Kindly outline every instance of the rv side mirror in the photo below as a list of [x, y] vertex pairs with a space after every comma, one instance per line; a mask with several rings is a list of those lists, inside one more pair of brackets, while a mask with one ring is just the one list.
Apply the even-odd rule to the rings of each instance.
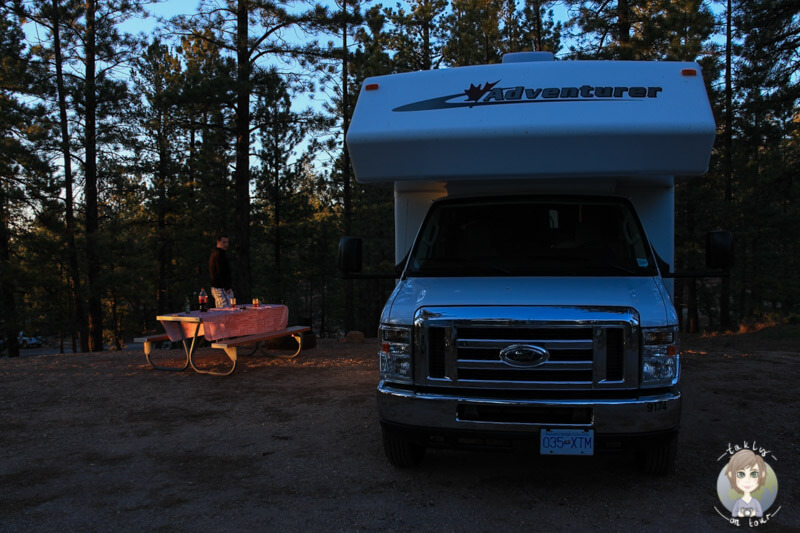
[[727, 270], [734, 264], [733, 237], [730, 231], [712, 231], [707, 234], [706, 245], [706, 267], [710, 269], [718, 269]]
[[344, 273], [357, 273], [361, 272], [362, 266], [362, 239], [354, 237], [342, 237], [339, 244], [338, 261], [340, 271]]

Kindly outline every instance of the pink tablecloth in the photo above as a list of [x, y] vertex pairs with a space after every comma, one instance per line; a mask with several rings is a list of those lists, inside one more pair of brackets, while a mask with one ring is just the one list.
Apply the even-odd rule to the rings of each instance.
[[248, 305], [245, 310], [227, 308], [219, 309], [212, 309], [203, 313], [194, 310], [191, 314], [179, 313], [168, 315], [173, 320], [161, 320], [162, 324], [171, 341], [181, 340], [181, 327], [185, 338], [189, 339], [194, 335], [197, 324], [188, 321], [184, 322], [176, 319], [200, 317], [201, 321], [197, 335], [203, 336], [210, 341], [278, 330], [286, 328], [288, 321], [288, 308], [284, 305], [261, 305], [256, 308]]

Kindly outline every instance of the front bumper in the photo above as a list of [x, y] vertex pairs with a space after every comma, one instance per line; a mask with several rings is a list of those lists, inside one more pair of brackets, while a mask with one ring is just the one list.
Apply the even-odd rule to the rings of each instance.
[[597, 435], [622, 437], [653, 435], [676, 431], [680, 426], [681, 394], [676, 390], [642, 391], [623, 391], [616, 397], [607, 390], [603, 396], [573, 399], [552, 398], [496, 397], [473, 390], [469, 397], [448, 391], [419, 391], [407, 386], [400, 386], [382, 381], [377, 390], [378, 414], [384, 425], [413, 429], [417, 432], [430, 433], [454, 431], [487, 434], [527, 434], [538, 435], [539, 429], [593, 429]]

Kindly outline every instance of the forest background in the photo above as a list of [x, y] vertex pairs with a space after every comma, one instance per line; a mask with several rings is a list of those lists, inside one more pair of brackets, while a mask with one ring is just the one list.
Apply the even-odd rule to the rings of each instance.
[[676, 195], [676, 266], [679, 271], [702, 271], [705, 231], [728, 228], [734, 232], [737, 262], [729, 278], [676, 279], [676, 296], [683, 330], [728, 329], [758, 321], [797, 320], [800, 305], [798, 208], [800, 20], [795, 0], [704, 2], [697, 0], [409, 0], [399, 4], [347, 0], [324, 5], [258, 0], [202, 0], [193, 12], [160, 19], [149, 33], [131, 33], [151, 5], [142, 0], [0, 0], [0, 327], [10, 355], [17, 354], [16, 332], [47, 334], [75, 352], [120, 348], [131, 337], [156, 328], [155, 314], [179, 311], [208, 281], [207, 259], [219, 230], [229, 233], [237, 297], [289, 305], [292, 322], [311, 325], [317, 334], [331, 337], [356, 328], [373, 335], [393, 280], [342, 280], [337, 268], [337, 242], [343, 234], [364, 237], [367, 272], [394, 271], [392, 190], [355, 183], [343, 139], [363, 79], [372, 75], [500, 62], [504, 53], [531, 50], [555, 52], [557, 59], [683, 60], [700, 62], [719, 129], [709, 174], [678, 183]]

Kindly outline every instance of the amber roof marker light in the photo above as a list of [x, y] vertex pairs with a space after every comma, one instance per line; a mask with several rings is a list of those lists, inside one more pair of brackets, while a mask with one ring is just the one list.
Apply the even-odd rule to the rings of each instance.
[[684, 76], [689, 76], [689, 77], [693, 76], [697, 76], [697, 70], [695, 69], [691, 69], [687, 68], [682, 70], [681, 73]]
[[365, 90], [368, 91], [374, 91], [379, 89], [379, 84], [375, 83], [371, 83], [373, 84], [368, 84], [365, 86]]

